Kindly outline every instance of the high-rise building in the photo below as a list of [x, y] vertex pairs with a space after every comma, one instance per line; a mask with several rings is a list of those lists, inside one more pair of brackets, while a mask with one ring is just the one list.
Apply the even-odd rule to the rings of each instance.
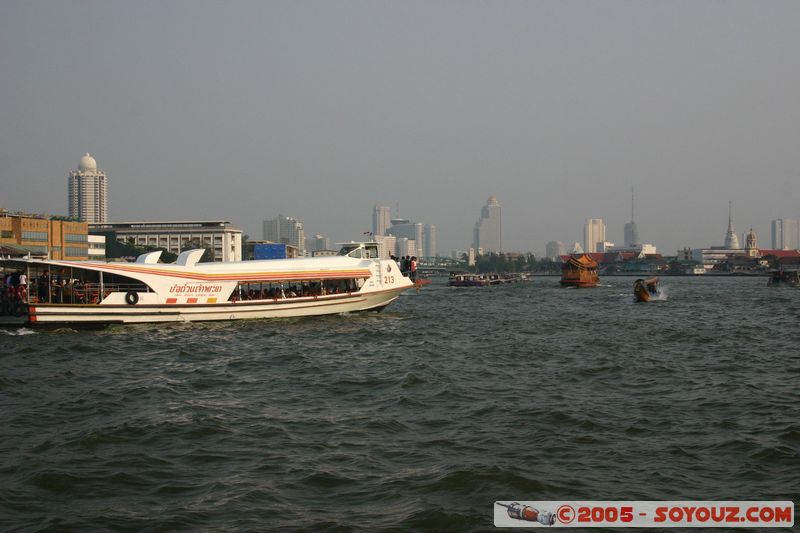
[[330, 239], [319, 234], [317, 234], [312, 237], [306, 238], [306, 250], [309, 252], [313, 252], [326, 250], [330, 250]]
[[586, 253], [593, 253], [598, 251], [598, 243], [602, 243], [606, 241], [606, 227], [602, 220], [603, 219], [586, 219], [584, 227], [584, 244], [583, 248]]
[[372, 228], [373, 235], [377, 236], [380, 235], [386, 235], [386, 231], [391, 225], [391, 208], [387, 206], [379, 206], [376, 204], [373, 209]]
[[554, 260], [558, 259], [561, 255], [566, 255], [566, 248], [564, 243], [559, 241], [551, 241], [546, 244], [546, 257], [549, 259]]
[[437, 255], [436, 226], [431, 224], [425, 224], [423, 230], [424, 257], [429, 258], [435, 258]]
[[783, 218], [784, 219], [776, 219], [771, 222], [772, 249], [783, 250], [795, 250], [800, 249], [800, 220]]
[[302, 222], [294, 218], [280, 214], [272, 219], [264, 220], [263, 225], [263, 236], [265, 240], [271, 241], [277, 243], [282, 243], [295, 246], [303, 256], [305, 249], [305, 236]]
[[728, 226], [725, 238], [724, 244], [724, 248], [729, 249], [740, 249], [739, 239], [734, 230], [732, 222], [732, 204], [729, 200], [729, 217]]
[[501, 221], [501, 208], [495, 196], [490, 196], [481, 211], [481, 215], [475, 225], [473, 233], [473, 247], [477, 250], [482, 249], [485, 254], [502, 252]]
[[395, 218], [391, 220], [391, 225], [386, 231], [386, 235], [392, 235], [398, 238], [398, 243], [400, 238], [406, 238], [415, 241], [416, 251], [421, 253], [424, 249], [424, 225], [418, 222], [414, 222], [408, 219]]
[[92, 223], [106, 223], [108, 218], [108, 189], [106, 173], [98, 170], [96, 161], [87, 151], [80, 160], [78, 170], [74, 170], [69, 173], [68, 184], [69, 215], [83, 222]]
[[373, 238], [378, 243], [379, 255], [381, 259], [388, 259], [392, 255], [399, 255], [397, 252], [397, 238], [393, 236], [382, 235], [378, 235]]
[[632, 247], [640, 245], [641, 243], [637, 226], [634, 217], [634, 193], [632, 188], [631, 193], [632, 193], [631, 202], [631, 220], [624, 227], [624, 245], [627, 247]]
[[413, 239], [411, 239], [404, 237], [398, 237], [396, 240], [397, 255], [401, 257], [406, 256], [418, 256], [417, 250], [418, 250], [417, 242]]

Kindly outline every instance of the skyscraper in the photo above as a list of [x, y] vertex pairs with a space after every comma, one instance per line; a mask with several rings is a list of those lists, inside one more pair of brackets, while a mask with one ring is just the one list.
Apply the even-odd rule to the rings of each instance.
[[481, 211], [481, 215], [475, 225], [473, 233], [473, 247], [478, 250], [482, 249], [484, 254], [495, 253], [502, 253], [501, 208], [495, 196], [490, 196]]
[[729, 200], [729, 217], [728, 226], [725, 238], [724, 245], [725, 249], [739, 249], [740, 247], [739, 241], [738, 237], [735, 232], [732, 223], [732, 204]]
[[312, 252], [326, 250], [330, 250], [330, 239], [319, 234], [317, 234], [312, 237], [306, 238], [306, 247], [307, 251]]
[[604, 243], [606, 240], [606, 227], [602, 219], [586, 219], [584, 227], [584, 251], [587, 253], [592, 253], [597, 252], [598, 243]]
[[98, 171], [96, 161], [87, 151], [80, 160], [78, 170], [74, 170], [69, 173], [68, 189], [69, 203], [69, 212], [70, 216], [89, 223], [106, 223], [108, 218], [108, 203], [107, 176], [105, 172]]
[[561, 255], [566, 255], [566, 248], [563, 242], [559, 241], [549, 241], [546, 245], [546, 257], [549, 259], [554, 260], [558, 259]]
[[772, 248], [780, 250], [795, 250], [800, 249], [800, 220], [783, 218], [784, 219], [776, 219], [771, 222], [771, 226]]
[[386, 235], [386, 231], [391, 225], [391, 208], [387, 206], [379, 206], [376, 204], [373, 209], [372, 226], [372, 231], [374, 236], [382, 235]]
[[425, 224], [423, 231], [424, 257], [429, 258], [433, 258], [437, 256], [436, 226], [432, 224]]
[[294, 246], [299, 250], [301, 254], [305, 252], [305, 236], [302, 222], [298, 221], [297, 219], [280, 214], [272, 219], [264, 220], [263, 225], [263, 239], [278, 243], [282, 243]]
[[625, 224], [624, 229], [624, 245], [627, 247], [633, 247], [641, 244], [637, 226], [634, 220], [634, 193], [632, 187], [631, 194], [632, 192], [631, 201], [631, 219], [629, 223]]
[[414, 222], [408, 219], [401, 219], [397, 218], [391, 220], [391, 226], [387, 228], [386, 235], [391, 235], [397, 237], [398, 248], [400, 245], [400, 239], [404, 238], [413, 241], [413, 245], [415, 252], [414, 256], [424, 252], [424, 237], [423, 224], [418, 222]]

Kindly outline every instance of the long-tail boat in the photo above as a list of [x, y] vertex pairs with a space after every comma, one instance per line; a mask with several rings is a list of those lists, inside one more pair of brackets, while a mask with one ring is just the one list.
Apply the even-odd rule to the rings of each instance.
[[634, 290], [634, 302], [647, 302], [651, 297], [659, 294], [658, 277], [646, 279], [637, 279], [634, 283], [633, 292]]

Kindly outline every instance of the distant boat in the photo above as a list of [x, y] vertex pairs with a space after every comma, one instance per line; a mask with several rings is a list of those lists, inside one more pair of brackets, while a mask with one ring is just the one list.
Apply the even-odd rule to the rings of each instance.
[[489, 286], [491, 283], [490, 279], [483, 275], [471, 274], [454, 274], [449, 279], [449, 286], [456, 287], [482, 287]]
[[660, 295], [660, 289], [657, 276], [656, 278], [644, 279], [637, 279], [634, 283], [633, 289], [635, 302], [648, 302], [651, 297]]
[[781, 270], [774, 270], [769, 272], [768, 286], [777, 286], [800, 287], [800, 271], [795, 270], [791, 271]]
[[562, 276], [560, 284], [565, 287], [571, 287], [588, 288], [597, 286], [599, 282], [598, 269], [598, 263], [586, 254], [570, 256], [569, 260], [562, 266]]

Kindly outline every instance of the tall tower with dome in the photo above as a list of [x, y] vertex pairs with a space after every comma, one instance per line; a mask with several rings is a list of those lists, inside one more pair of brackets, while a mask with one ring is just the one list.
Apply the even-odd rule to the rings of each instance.
[[69, 215], [84, 222], [93, 223], [103, 223], [108, 221], [108, 189], [106, 173], [98, 170], [96, 160], [87, 152], [81, 158], [77, 170], [70, 171], [68, 180]]

